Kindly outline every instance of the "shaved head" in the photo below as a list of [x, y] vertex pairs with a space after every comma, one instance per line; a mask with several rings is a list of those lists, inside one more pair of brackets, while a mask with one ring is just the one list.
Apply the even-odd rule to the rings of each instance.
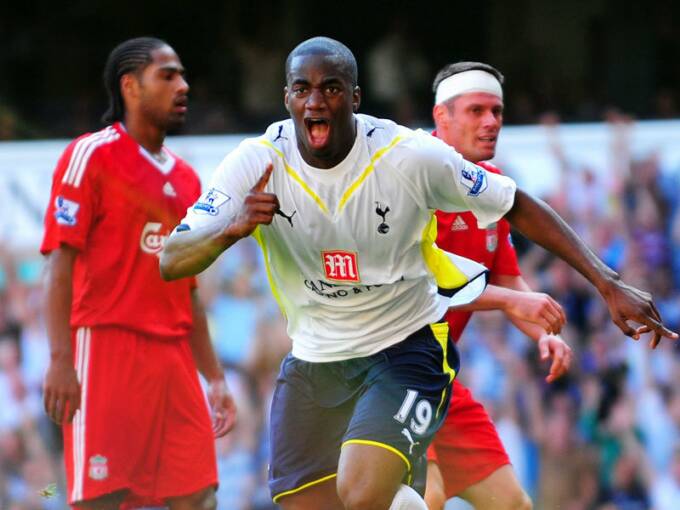
[[298, 57], [312, 55], [326, 55], [336, 60], [339, 69], [346, 77], [350, 82], [352, 86], [356, 86], [358, 82], [358, 70], [356, 60], [353, 54], [349, 48], [340, 42], [330, 38], [318, 36], [304, 41], [297, 46], [291, 51], [286, 60], [286, 80], [289, 84], [290, 71], [293, 58]]

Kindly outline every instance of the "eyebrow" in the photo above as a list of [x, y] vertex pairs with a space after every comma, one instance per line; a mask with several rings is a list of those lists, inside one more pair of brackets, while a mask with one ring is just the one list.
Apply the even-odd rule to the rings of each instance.
[[179, 66], [175, 64], [164, 64], [166, 65], [159, 66], [159, 70], [162, 71], [178, 72], [178, 73], [183, 75], [186, 74], [186, 70], [183, 66]]
[[477, 102], [474, 102], [467, 105], [466, 108], [479, 107], [488, 107], [491, 109], [495, 109], [499, 108], [502, 109], [504, 108], [504, 104], [499, 104], [491, 106], [485, 105], [481, 103]]
[[[321, 86], [325, 86], [333, 84], [342, 84], [343, 80], [339, 77], [332, 76], [323, 80], [321, 83]], [[298, 84], [309, 85], [310, 81], [304, 78], [298, 78], [291, 81], [291, 86]]]
[[296, 78], [298, 79], [294, 79], [291, 83], [291, 85], [302, 84], [308, 84], [309, 82], [308, 80], [301, 78]]

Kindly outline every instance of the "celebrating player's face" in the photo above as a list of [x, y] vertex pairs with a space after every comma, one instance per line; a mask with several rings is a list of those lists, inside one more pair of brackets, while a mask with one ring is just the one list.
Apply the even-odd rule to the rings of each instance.
[[151, 52], [152, 62], [144, 70], [139, 81], [140, 87], [139, 106], [141, 110], [155, 125], [164, 130], [170, 130], [180, 127], [184, 122], [187, 110], [188, 100], [187, 94], [189, 87], [184, 77], [184, 69], [177, 55], [171, 47], [164, 46]]
[[492, 94], [479, 92], [461, 95], [454, 100], [452, 109], [448, 107], [446, 127], [442, 133], [437, 132], [445, 141], [463, 155], [465, 159], [475, 162], [489, 160], [495, 155], [496, 144], [503, 120], [503, 103], [500, 98]]
[[331, 55], [306, 55], [294, 57], [289, 70], [285, 98], [286, 107], [294, 121], [298, 146], [303, 157], [310, 165], [322, 168], [329, 168], [341, 162], [354, 144], [355, 132], [353, 113], [359, 106], [360, 92], [358, 87], [353, 87], [350, 79], [343, 70], [342, 65]]

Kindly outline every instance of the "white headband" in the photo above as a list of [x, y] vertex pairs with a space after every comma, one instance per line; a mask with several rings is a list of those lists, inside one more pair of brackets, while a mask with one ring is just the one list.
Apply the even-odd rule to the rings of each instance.
[[500, 82], [491, 74], [485, 71], [479, 70], [471, 70], [455, 74], [441, 81], [437, 88], [435, 98], [435, 104], [440, 104], [455, 96], [467, 93], [476, 92], [482, 92], [492, 94], [503, 100], [503, 92]]

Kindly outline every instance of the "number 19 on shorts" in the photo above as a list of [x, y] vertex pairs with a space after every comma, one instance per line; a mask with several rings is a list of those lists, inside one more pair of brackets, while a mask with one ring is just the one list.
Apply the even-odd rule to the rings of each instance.
[[416, 434], [422, 435], [428, 428], [432, 419], [433, 411], [430, 402], [425, 399], [417, 400], [418, 396], [418, 392], [411, 389], [407, 389], [405, 397], [398, 411], [393, 418], [404, 425], [412, 410], [414, 410], [413, 417], [410, 421], [408, 427]]

